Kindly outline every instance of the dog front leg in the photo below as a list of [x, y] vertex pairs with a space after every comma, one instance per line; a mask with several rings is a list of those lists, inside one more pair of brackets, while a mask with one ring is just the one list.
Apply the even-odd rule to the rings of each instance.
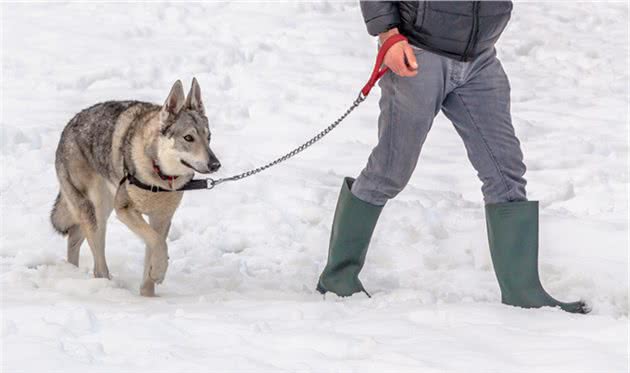
[[154, 284], [160, 284], [164, 279], [168, 265], [168, 261], [167, 246], [164, 237], [148, 224], [138, 211], [129, 206], [124, 206], [116, 209], [117, 214], [121, 221], [128, 226], [130, 230], [139, 236], [143, 239], [147, 247], [145, 254], [145, 267], [142, 285], [140, 291], [142, 296], [155, 296]]
[[[150, 271], [152, 267], [151, 262], [153, 253], [150, 247], [147, 245], [145, 249], [145, 264], [142, 284], [140, 290], [141, 294], [147, 296], [153, 296], [155, 293], [155, 283], [150, 274]], [[167, 216], [159, 215], [149, 215], [149, 224], [162, 238], [165, 241], [168, 235], [168, 233], [171, 224], [172, 214]], [[166, 252], [167, 261], [168, 259], [168, 252]]]

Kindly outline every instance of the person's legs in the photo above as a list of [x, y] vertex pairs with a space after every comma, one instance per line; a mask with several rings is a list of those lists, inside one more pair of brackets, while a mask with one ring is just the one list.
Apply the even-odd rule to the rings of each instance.
[[448, 95], [443, 103], [443, 112], [453, 123], [458, 133], [463, 140], [469, 159], [477, 171], [482, 184], [482, 192], [486, 203], [494, 203], [526, 200], [526, 182], [523, 176], [526, 170], [519, 141], [515, 134], [512, 124], [510, 108], [510, 88], [508, 79], [493, 51], [490, 51], [469, 64], [465, 64], [457, 87]]
[[344, 180], [337, 205], [331, 233], [328, 260], [317, 286], [318, 291], [325, 293], [329, 291], [341, 296], [348, 296], [361, 291], [365, 291], [358, 277], [364, 263], [370, 239], [383, 206], [387, 200], [397, 195], [406, 185], [416, 165], [423, 144], [435, 116], [439, 111], [445, 95], [449, 64], [445, 58], [427, 52], [416, 50], [416, 55], [420, 68], [419, 73], [414, 77], [400, 77], [390, 72], [383, 77], [379, 83], [382, 91], [380, 103], [381, 112], [379, 118], [379, 142], [370, 155], [367, 165], [355, 181], [350, 178]]
[[583, 302], [564, 303], [552, 298], [541, 285], [538, 270], [538, 202], [526, 200], [523, 155], [512, 125], [510, 111], [510, 89], [508, 79], [493, 51], [466, 65], [458, 86], [447, 97], [443, 104], [443, 111], [452, 122], [463, 140], [470, 160], [483, 184], [482, 190], [486, 204], [486, 217], [488, 237], [493, 264], [500, 288], [504, 304], [528, 308], [547, 306], [558, 307], [570, 312], [585, 313], [588, 309]]
[[415, 49], [420, 71], [415, 77], [400, 77], [392, 73], [386, 74], [379, 83], [382, 94], [379, 104], [381, 110], [378, 122], [379, 130], [379, 139], [368, 160], [367, 164], [355, 181], [352, 188], [353, 195], [366, 202], [380, 206], [396, 196], [407, 184], [416, 166], [421, 149], [435, 117], [439, 111], [446, 93], [448, 78], [448, 63], [447, 58]]

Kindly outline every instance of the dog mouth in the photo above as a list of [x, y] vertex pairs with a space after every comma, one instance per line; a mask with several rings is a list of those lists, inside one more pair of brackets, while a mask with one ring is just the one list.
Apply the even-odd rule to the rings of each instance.
[[190, 164], [184, 160], [181, 160], [180, 158], [180, 162], [185, 166], [199, 173], [206, 174], [212, 173], [209, 171], [201, 171], [194, 167]]

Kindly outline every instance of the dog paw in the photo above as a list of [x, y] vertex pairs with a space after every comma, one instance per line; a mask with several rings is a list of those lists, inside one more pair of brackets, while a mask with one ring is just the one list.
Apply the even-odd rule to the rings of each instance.
[[94, 270], [94, 272], [93, 273], [95, 278], [104, 278], [110, 280], [112, 279], [111, 274], [110, 276], [109, 271], [102, 271]]
[[151, 266], [149, 270], [149, 276], [152, 281], [157, 284], [162, 283], [165, 277], [168, 265], [168, 256], [161, 256], [152, 258], [151, 262]]
[[151, 281], [147, 281], [141, 286], [140, 291], [140, 295], [146, 297], [154, 297], [156, 296], [155, 291], [155, 284]]

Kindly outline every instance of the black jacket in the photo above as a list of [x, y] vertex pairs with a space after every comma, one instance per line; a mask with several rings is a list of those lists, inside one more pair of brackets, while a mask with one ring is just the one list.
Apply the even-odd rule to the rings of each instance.
[[361, 9], [369, 33], [375, 36], [394, 27], [398, 27], [400, 32], [407, 37], [412, 44], [421, 48], [452, 58], [463, 61], [469, 61], [495, 45], [510, 18], [512, 7], [512, 1], [406, 1], [402, 2], [388, 1], [361, 1]]

